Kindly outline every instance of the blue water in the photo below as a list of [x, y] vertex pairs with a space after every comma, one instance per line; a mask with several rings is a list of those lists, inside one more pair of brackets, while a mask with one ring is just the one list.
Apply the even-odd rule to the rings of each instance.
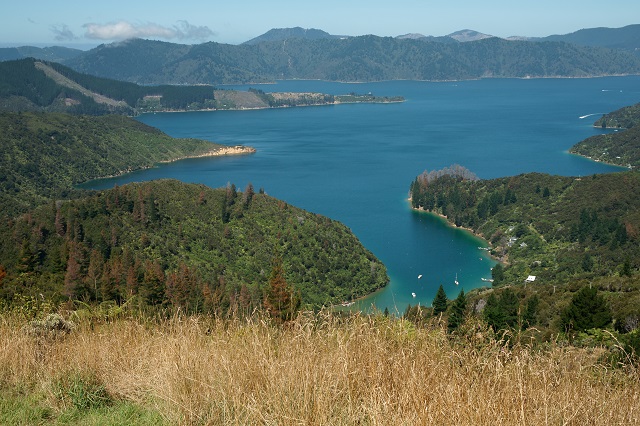
[[[494, 262], [478, 249], [482, 242], [464, 231], [450, 228], [439, 218], [411, 211], [406, 199], [410, 182], [424, 170], [438, 169], [456, 163], [468, 168], [484, 179], [534, 171], [575, 176], [617, 171], [621, 169], [567, 154], [567, 149], [580, 140], [604, 131], [591, 127], [597, 116], [580, 119], [584, 115], [605, 113], [640, 101], [640, 77], [581, 79], [485, 80], [441, 83], [406, 81], [359, 84], [334, 83], [314, 81], [287, 81], [258, 87], [265, 91], [315, 91], [336, 94], [353, 92], [406, 97], [405, 103], [345, 105], [268, 110], [174, 113], [143, 115], [138, 119], [175, 137], [195, 137], [230, 145], [241, 144], [256, 147], [257, 153], [250, 156], [185, 160], [116, 178], [90, 183], [92, 188], [105, 188], [133, 181], [172, 178], [219, 187], [231, 182], [242, 190], [248, 183], [296, 206], [337, 219], [351, 228], [365, 246], [386, 264], [391, 280], [390, 286], [355, 305], [363, 310], [372, 307], [402, 312], [408, 304], [430, 305], [438, 286], [442, 283], [451, 299], [462, 289], [466, 291], [484, 285], [480, 278], [489, 277]], [[457, 274], [460, 285], [453, 283]]]

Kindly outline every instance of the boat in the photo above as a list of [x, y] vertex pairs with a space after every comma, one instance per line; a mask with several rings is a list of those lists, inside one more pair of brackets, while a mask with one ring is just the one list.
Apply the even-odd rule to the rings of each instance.
[[413, 298], [417, 297], [416, 296], [416, 293], [413, 292], [411, 293]]
[[422, 278], [422, 274], [420, 274], [419, 276], [418, 274], [418, 279], [421, 279]]
[[487, 282], [492, 282], [495, 280], [486, 278], [482, 277], [484, 278], [481, 278], [482, 281]]
[[457, 277], [457, 273], [456, 272], [455, 284], [458, 285], [459, 285], [459, 282]]

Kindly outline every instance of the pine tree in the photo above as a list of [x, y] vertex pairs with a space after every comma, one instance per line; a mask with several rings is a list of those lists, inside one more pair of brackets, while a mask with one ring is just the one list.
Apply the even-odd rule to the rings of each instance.
[[536, 294], [528, 299], [525, 312], [523, 316], [523, 328], [527, 329], [526, 328], [534, 326], [537, 322], [538, 309], [540, 301], [539, 297]]
[[490, 294], [486, 301], [485, 306], [483, 310], [483, 317], [487, 324], [495, 330], [499, 330], [504, 323], [504, 315], [499, 305], [498, 297], [496, 297], [495, 292]]
[[447, 327], [450, 333], [458, 329], [459, 326], [464, 322], [466, 311], [467, 306], [466, 297], [462, 289], [458, 296], [453, 303], [450, 314], [449, 315]]
[[280, 323], [288, 321], [293, 319], [300, 305], [300, 298], [295, 295], [292, 288], [287, 284], [284, 274], [284, 270], [281, 258], [277, 257], [274, 262], [270, 278], [264, 294], [263, 304], [266, 311], [276, 322]]
[[432, 303], [433, 311], [433, 316], [437, 316], [444, 312], [447, 310], [448, 300], [446, 294], [442, 285], [440, 285], [434, 298]]
[[519, 317], [519, 301], [518, 297], [515, 293], [511, 288], [506, 288], [500, 296], [500, 300], [499, 304], [502, 311], [504, 315], [504, 325], [500, 328], [514, 328], [518, 325]]
[[561, 327], [565, 330], [585, 331], [594, 328], [603, 328], [610, 324], [612, 320], [612, 316], [611, 311], [605, 300], [598, 292], [596, 288], [584, 287], [575, 294], [570, 303], [561, 315], [560, 321]]
[[492, 268], [492, 273], [493, 285], [496, 285], [500, 283], [504, 278], [504, 267], [499, 263]]

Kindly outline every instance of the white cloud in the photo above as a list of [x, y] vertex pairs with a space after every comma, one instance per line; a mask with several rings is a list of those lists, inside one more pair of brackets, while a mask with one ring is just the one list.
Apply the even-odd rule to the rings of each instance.
[[114, 23], [104, 24], [88, 23], [83, 26], [86, 30], [85, 37], [92, 39], [107, 40], [123, 40], [133, 38], [147, 38], [204, 40], [216, 34], [205, 26], [198, 26], [192, 25], [186, 21], [180, 21], [172, 27], [167, 27], [152, 23], [140, 24], [132, 24], [126, 21], [120, 21]]

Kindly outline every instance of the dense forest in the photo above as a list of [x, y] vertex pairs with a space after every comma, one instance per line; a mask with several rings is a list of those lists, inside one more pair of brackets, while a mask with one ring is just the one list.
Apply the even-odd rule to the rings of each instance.
[[594, 126], [603, 128], [624, 129], [629, 129], [640, 124], [640, 103], [633, 105], [624, 107], [610, 113], [604, 115], [594, 123]]
[[[640, 225], [640, 174], [635, 171], [615, 174], [597, 175], [580, 178], [553, 176], [537, 173], [487, 180], [479, 180], [453, 172], [431, 179], [429, 172], [418, 176], [411, 186], [412, 206], [444, 215], [455, 225], [471, 229], [492, 243], [494, 255], [509, 261], [510, 266], [505, 270], [506, 278], [521, 282], [530, 274], [539, 275], [542, 280], [564, 281], [580, 276], [611, 275], [619, 273], [626, 259], [630, 260], [632, 269], [639, 268], [637, 262], [640, 257], [637, 238]], [[591, 258], [590, 262], [582, 262], [586, 258]]]
[[214, 189], [172, 181], [157, 181], [149, 183], [132, 184], [66, 202], [54, 201], [11, 221], [2, 230], [0, 264], [6, 276], [2, 279], [1, 294], [3, 300], [10, 301], [19, 296], [36, 296], [41, 294], [48, 300], [116, 301], [123, 303], [135, 297], [137, 303], [181, 308], [191, 312], [207, 311], [225, 313], [230, 309], [243, 309], [246, 313], [262, 306], [265, 287], [276, 261], [280, 260], [286, 282], [298, 293], [304, 305], [317, 307], [365, 295], [387, 284], [386, 268], [367, 250], [345, 226], [324, 217], [298, 209], [248, 188], [241, 194], [231, 184], [225, 189]]
[[593, 136], [578, 143], [571, 148], [569, 152], [590, 158], [596, 161], [600, 161], [633, 169], [637, 169], [640, 164], [640, 125], [640, 104], [625, 107], [605, 115], [595, 122], [593, 126], [616, 129], [614, 132], [602, 135]]
[[[475, 309], [485, 310], [484, 319], [500, 328], [525, 323], [541, 325], [552, 331], [563, 331], [568, 320], [564, 310], [583, 286], [592, 286], [606, 293], [607, 305], [612, 308], [607, 325], [616, 317], [618, 328], [640, 315], [640, 283], [637, 279], [640, 255], [639, 235], [640, 225], [640, 172], [628, 172], [575, 178], [533, 173], [497, 179], [481, 180], [460, 165], [440, 171], [425, 172], [416, 178], [409, 189], [413, 208], [446, 216], [451, 223], [471, 230], [491, 243], [491, 254], [503, 262], [493, 268], [493, 290], [476, 292], [473, 298]], [[494, 310], [499, 319], [491, 317]], [[505, 287], [511, 288], [505, 295]]]
[[625, 167], [636, 169], [640, 166], [640, 127], [633, 127], [627, 130], [601, 135], [593, 136], [582, 141], [572, 147], [569, 152], [587, 157], [591, 159]]
[[201, 140], [172, 138], [156, 129], [129, 118], [115, 115], [98, 117], [48, 113], [0, 113], [0, 203], [3, 207], [1, 216], [21, 213], [40, 203], [56, 198], [66, 198], [75, 192], [74, 185], [93, 179], [117, 174], [138, 169], [151, 167], [158, 162], [210, 153], [224, 146]]
[[377, 81], [402, 79], [425, 80], [454, 80], [493, 77], [579, 77], [607, 75], [635, 74], [640, 72], [640, 59], [634, 54], [619, 50], [572, 45], [562, 42], [509, 41], [495, 38], [463, 43], [445, 43], [367, 35], [342, 39], [288, 39], [284, 48], [282, 41], [263, 42], [256, 44], [230, 45], [211, 42], [190, 46], [157, 41], [136, 39], [112, 45], [102, 45], [63, 63], [79, 72], [142, 84], [201, 84], [254, 83], [286, 79], [317, 79], [335, 81]]
[[225, 147], [202, 140], [172, 138], [157, 130], [129, 118], [115, 115], [96, 117], [46, 113], [1, 113], [0, 120], [1, 173], [0, 178], [1, 221], [0, 230], [0, 294], [5, 302], [12, 303], [21, 297], [38, 296], [57, 302], [70, 299], [91, 302], [115, 301], [122, 304], [134, 297], [139, 304], [181, 308], [191, 311], [242, 309], [250, 310], [261, 306], [263, 293], [274, 263], [280, 262], [279, 278], [285, 291], [290, 286], [304, 306], [320, 306], [361, 296], [385, 285], [388, 280], [384, 266], [341, 224], [295, 208], [248, 188], [242, 194], [232, 185], [221, 191], [169, 181], [127, 186], [99, 193], [74, 189], [75, 185], [90, 179], [152, 166], [157, 162], [201, 155], [210, 155]]

